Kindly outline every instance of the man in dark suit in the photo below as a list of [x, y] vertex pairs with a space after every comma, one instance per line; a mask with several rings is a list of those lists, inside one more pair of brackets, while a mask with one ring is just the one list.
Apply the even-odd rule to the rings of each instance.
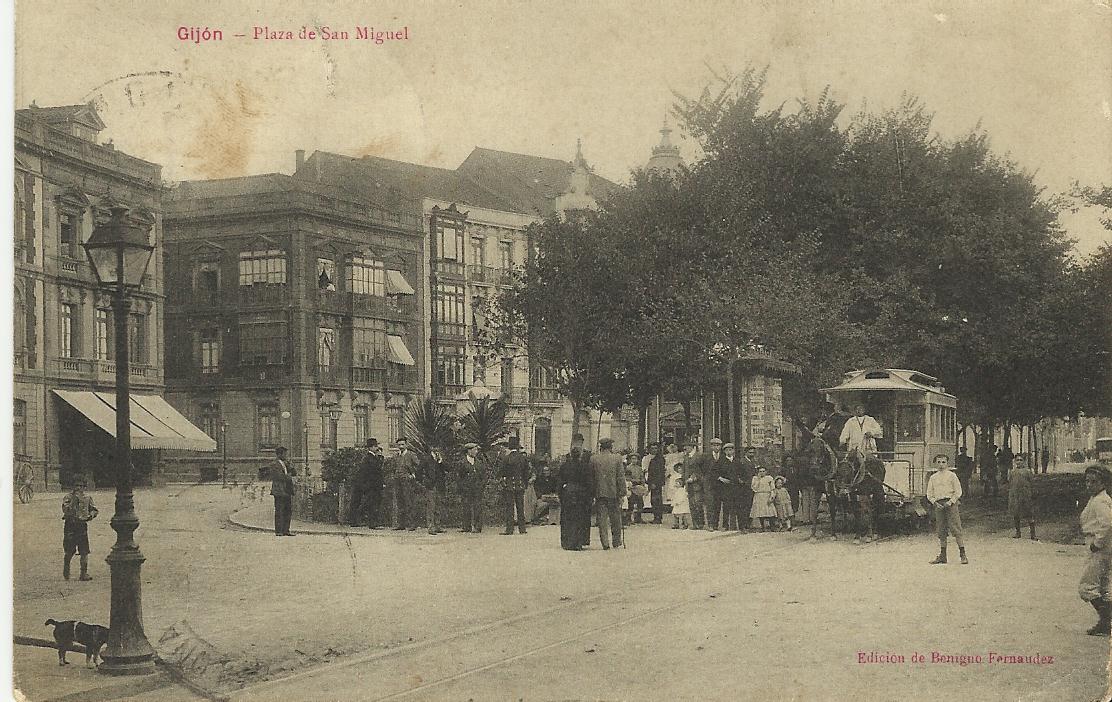
[[275, 451], [276, 457], [269, 467], [269, 471], [272, 484], [271, 494], [274, 498], [274, 527], [276, 536], [293, 536], [289, 529], [292, 517], [292, 500], [294, 493], [294, 471], [287, 460], [287, 449], [283, 446], [278, 446]]
[[486, 471], [485, 466], [479, 459], [479, 447], [477, 443], [469, 442], [464, 445], [465, 454], [458, 467], [458, 484], [461, 497], [462, 517], [461, 532], [470, 532], [481, 533], [483, 525], [483, 496], [486, 479]]
[[739, 461], [739, 474], [741, 478], [740, 504], [739, 515], [739, 526], [742, 531], [748, 531], [751, 521], [750, 515], [753, 502], [752, 479], [757, 473], [759, 467], [757, 463], [757, 453], [755, 447], [747, 447], [744, 456]]
[[578, 551], [589, 545], [590, 533], [590, 511], [594, 496], [594, 480], [590, 465], [591, 453], [583, 449], [584, 437], [580, 434], [575, 434], [573, 438], [572, 449], [563, 460], [559, 473], [560, 486], [560, 527], [561, 547], [566, 550]]
[[590, 457], [590, 466], [594, 476], [594, 493], [600, 540], [604, 550], [610, 550], [611, 537], [615, 548], [622, 545], [622, 519], [619, 504], [622, 498], [627, 495], [622, 458], [612, 452], [613, 440], [609, 438], [604, 438], [599, 441], [600, 452]]
[[409, 449], [407, 440], [403, 437], [398, 439], [395, 443], [397, 454], [390, 459], [393, 500], [393, 529], [398, 530], [416, 530], [417, 526], [416, 522], [415, 501], [416, 497], [418, 460], [415, 454]]
[[741, 462], [735, 454], [735, 446], [731, 443], [726, 443], [722, 448], [722, 458], [717, 469], [721, 486], [723, 513], [723, 529], [728, 530], [741, 530], [746, 522], [749, 514], [741, 515], [743, 488], [744, 481]]
[[349, 509], [348, 520], [349, 525], [354, 526], [364, 525], [370, 528], [376, 527], [383, 486], [383, 465], [384, 461], [377, 439], [369, 438], [366, 443], [366, 454], [354, 477], [352, 486], [353, 490]]
[[530, 469], [528, 459], [522, 451], [520, 441], [517, 436], [510, 436], [507, 444], [508, 452], [502, 459], [497, 476], [501, 487], [505, 519], [505, 529], [502, 535], [513, 535], [514, 511], [516, 507], [518, 530], [520, 534], [526, 534], [526, 518], [524, 506], [524, 495], [529, 483]]
[[971, 497], [971, 480], [973, 472], [973, 459], [967, 455], [967, 449], [964, 447], [959, 447], [959, 454], [956, 458], [954, 471], [959, 480], [964, 496]]
[[447, 467], [444, 462], [444, 456], [438, 447], [432, 447], [428, 455], [421, 460], [419, 473], [420, 481], [426, 492], [426, 516], [428, 532], [431, 536], [442, 532], [440, 521], [440, 510], [446, 501], [447, 485]]
[[651, 455], [648, 465], [647, 476], [654, 519], [653, 524], [661, 524], [664, 510], [663, 497], [663, 489], [667, 480], [666, 467], [662, 446], [660, 442], [652, 442], [649, 447]]
[[704, 470], [704, 492], [706, 529], [710, 531], [717, 531], [723, 506], [724, 484], [720, 479], [726, 476], [729, 471], [729, 461], [725, 460], [722, 450], [723, 443], [720, 438], [716, 437], [710, 440], [710, 454], [705, 457], [703, 462]]

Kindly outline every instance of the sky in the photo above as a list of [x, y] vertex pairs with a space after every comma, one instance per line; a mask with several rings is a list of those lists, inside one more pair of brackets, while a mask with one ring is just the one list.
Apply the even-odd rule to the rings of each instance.
[[[979, 124], [990, 136], [995, 150], [1008, 154], [1051, 193], [1065, 191], [1073, 181], [1112, 184], [1112, 3], [1092, 0], [949, 2], [711, 2], [706, 0], [558, 2], [318, 2], [246, 3], [65, 0], [48, 3], [19, 2], [16, 17], [15, 106], [96, 102], [116, 148], [163, 165], [167, 181], [293, 171], [295, 149], [376, 155], [454, 169], [475, 146], [571, 160], [577, 138], [598, 174], [620, 182], [646, 161], [676, 92], [695, 96], [717, 71], [769, 66], [767, 105], [817, 97], [827, 85], [850, 114], [865, 105], [874, 111], [898, 104], [905, 93], [919, 96], [934, 114], [940, 136], [958, 137]], [[1062, 218], [1083, 254], [1109, 238], [1091, 212]], [[348, 40], [253, 40], [253, 27], [295, 32], [325, 26], [350, 33]], [[407, 31], [408, 39], [379, 44], [356, 38], [355, 26]], [[224, 40], [198, 43], [178, 40], [179, 27], [220, 29]], [[689, 159], [695, 151], [676, 135]]]

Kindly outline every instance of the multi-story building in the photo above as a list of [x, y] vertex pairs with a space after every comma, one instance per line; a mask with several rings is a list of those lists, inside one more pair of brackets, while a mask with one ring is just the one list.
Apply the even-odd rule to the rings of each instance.
[[[381, 193], [417, 201], [427, 253], [421, 283], [427, 285], [429, 305], [425, 323], [429, 349], [423, 360], [430, 395], [452, 406], [473, 392], [476, 382], [510, 402], [510, 424], [528, 451], [553, 454], [565, 451], [571, 442], [572, 405], [558, 393], [545, 368], [530, 361], [524, 349], [492, 349], [477, 343], [477, 331], [485, 324], [484, 308], [532, 254], [527, 227], [552, 213], [593, 207], [618, 186], [591, 172], [580, 152], [573, 162], [478, 148], [456, 169], [448, 170], [375, 157], [357, 158], [315, 151], [294, 174], [298, 180], [341, 188], [354, 195]], [[635, 444], [636, 417], [625, 413], [615, 416], [583, 411], [580, 424], [590, 446], [601, 436], [612, 436], [619, 449]]]
[[112, 484], [115, 419], [115, 370], [114, 325], [109, 296], [100, 290], [82, 247], [97, 226], [110, 220], [112, 208], [125, 207], [132, 222], [148, 229], [154, 252], [140, 290], [133, 295], [129, 323], [129, 347], [133, 460], [141, 480], [157, 466], [160, 448], [211, 450], [216, 447], [163, 401], [163, 348], [161, 331], [163, 310], [163, 251], [161, 166], [122, 153], [96, 139], [104, 126], [92, 104], [17, 110], [15, 115], [14, 308], [14, 451], [18, 462], [33, 466], [37, 487], [55, 488], [76, 473], [83, 473], [99, 484]]
[[167, 342], [167, 398], [221, 445], [215, 457], [175, 456], [172, 462], [182, 476], [222, 472], [251, 476], [279, 444], [289, 447], [291, 459], [317, 473], [323, 453], [336, 447], [362, 445], [369, 436], [388, 441], [402, 434], [403, 408], [422, 391], [427, 335], [421, 312], [427, 306], [422, 232], [413, 205], [402, 210], [380, 206], [381, 198], [356, 195], [280, 173], [179, 184], [166, 198]]

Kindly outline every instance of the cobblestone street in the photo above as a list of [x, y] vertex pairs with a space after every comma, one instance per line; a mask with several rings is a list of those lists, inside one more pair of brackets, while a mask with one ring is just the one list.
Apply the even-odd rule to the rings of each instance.
[[[572, 553], [559, 550], [557, 527], [535, 527], [526, 536], [402, 533], [383, 531], [347, 536], [302, 534], [289, 540], [229, 525], [227, 515], [244, 507], [257, 513], [267, 508], [219, 486], [174, 486], [137, 493], [144, 566], [144, 610], [147, 635], [165, 659], [180, 662], [190, 679], [215, 692], [246, 700], [590, 698], [735, 699], [739, 696], [767, 700], [848, 698], [879, 699], [1085, 700], [1096, 699], [1103, 687], [1109, 640], [1084, 636], [1091, 614], [1075, 596], [1082, 548], [970, 532], [970, 566], [927, 567], [936, 544], [928, 535], [894, 538], [859, 548], [844, 542], [804, 543], [802, 533], [736, 535], [640, 526], [628, 528], [627, 550]], [[15, 508], [15, 634], [49, 638], [46, 617], [107, 622], [109, 577], [103, 558], [112, 542], [110, 493], [95, 493], [103, 517], [92, 524], [92, 583], [61, 580], [57, 494]], [[1053, 656], [1053, 664], [987, 663], [989, 653]], [[859, 664], [859, 653], [904, 654], [906, 663]], [[966, 666], [930, 662], [931, 653], [985, 657]], [[95, 675], [75, 664], [67, 675]], [[927, 663], [910, 663], [914, 652], [926, 654]], [[35, 656], [54, 657], [49, 649], [33, 649]], [[1023, 616], [1037, 605], [1040, 617]]]

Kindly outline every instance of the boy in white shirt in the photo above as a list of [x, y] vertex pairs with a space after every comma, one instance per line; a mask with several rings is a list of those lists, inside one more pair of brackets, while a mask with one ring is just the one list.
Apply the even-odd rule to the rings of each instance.
[[968, 561], [963, 540], [959, 506], [962, 491], [959, 479], [950, 469], [949, 458], [945, 455], [939, 454], [934, 457], [933, 462], [936, 472], [930, 476], [927, 487], [927, 499], [934, 506], [937, 532], [940, 543], [940, 553], [930, 564], [945, 564], [947, 560], [947, 535], [952, 533], [959, 548], [960, 562], [968, 565]]

